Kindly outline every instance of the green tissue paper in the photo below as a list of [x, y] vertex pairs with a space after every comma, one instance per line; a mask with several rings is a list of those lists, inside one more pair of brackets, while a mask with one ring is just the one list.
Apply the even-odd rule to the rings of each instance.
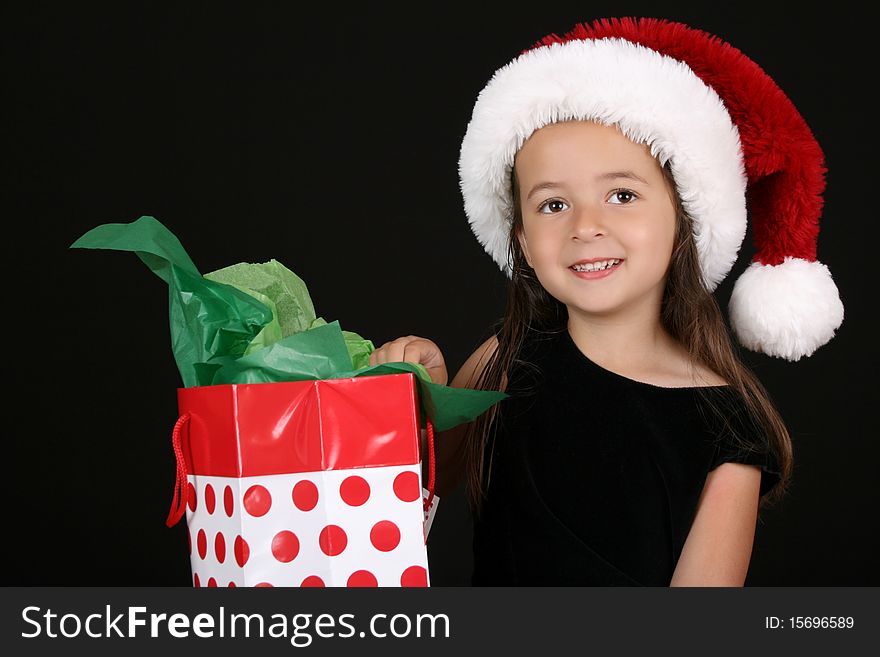
[[472, 420], [509, 395], [505, 393], [454, 388], [433, 383], [423, 365], [404, 362], [369, 366], [369, 357], [375, 348], [372, 342], [353, 332], [342, 330], [337, 320], [329, 323], [317, 316], [305, 282], [275, 259], [260, 264], [240, 263], [201, 276], [176, 236], [154, 217], [144, 216], [129, 224], [103, 224], [91, 230], [74, 242], [70, 248], [108, 249], [134, 252], [156, 275], [168, 284], [172, 350], [185, 387], [246, 383], [264, 383], [372, 376], [412, 372], [419, 389], [423, 412], [431, 418], [438, 432]]

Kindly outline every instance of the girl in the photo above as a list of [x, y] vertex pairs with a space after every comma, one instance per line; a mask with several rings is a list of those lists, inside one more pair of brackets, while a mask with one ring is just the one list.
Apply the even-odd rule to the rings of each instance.
[[[474, 518], [474, 584], [741, 586], [746, 579], [759, 507], [781, 498], [793, 472], [791, 439], [766, 390], [738, 358], [712, 291], [732, 267], [746, 230], [746, 194], [758, 253], [733, 290], [730, 305], [731, 324], [744, 347], [796, 361], [830, 340], [844, 317], [841, 301], [827, 268], [816, 260], [815, 250], [825, 173], [822, 152], [802, 118], [772, 80], [738, 50], [699, 30], [657, 19], [611, 19], [578, 26], [563, 37], [549, 35], [497, 72], [479, 95], [462, 147], [459, 168], [466, 212], [473, 232], [510, 279], [507, 313], [452, 380], [453, 387], [503, 390], [510, 396], [475, 421], [437, 437], [437, 490], [440, 497], [466, 475]], [[445, 360], [436, 344], [425, 338], [406, 335], [374, 351], [370, 364], [402, 360], [423, 363], [436, 382], [446, 384]]]

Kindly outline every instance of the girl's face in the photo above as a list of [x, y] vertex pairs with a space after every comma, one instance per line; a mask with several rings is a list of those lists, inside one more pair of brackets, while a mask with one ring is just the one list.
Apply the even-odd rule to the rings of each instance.
[[[674, 241], [676, 222], [674, 199], [658, 162], [651, 155], [647, 146], [632, 142], [615, 127], [588, 121], [568, 121], [545, 126], [533, 133], [516, 155], [515, 166], [518, 181], [524, 230], [518, 237], [526, 259], [547, 292], [568, 307], [570, 315], [611, 315], [661, 302]], [[620, 264], [605, 272], [580, 276], [571, 268], [576, 262], [598, 259], [621, 259]]]

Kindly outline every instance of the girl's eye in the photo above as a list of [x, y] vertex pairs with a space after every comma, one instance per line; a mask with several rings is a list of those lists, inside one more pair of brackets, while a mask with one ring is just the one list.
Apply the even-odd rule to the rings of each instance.
[[[612, 200], [612, 204], [623, 205], [630, 204], [638, 197], [633, 191], [626, 189], [619, 189], [612, 192], [611, 199], [617, 199], [616, 201]], [[554, 214], [559, 213], [554, 211], [545, 212], [544, 208], [564, 206], [568, 206], [565, 202], [557, 199], [551, 199], [540, 205], [538, 209], [539, 213], [546, 214]]]
[[566, 205], [564, 202], [557, 199], [550, 199], [552, 200], [545, 201], [538, 209], [540, 213], [547, 214], [552, 214], [557, 212], [543, 212], [542, 209], [549, 206], [558, 206], [559, 204]]
[[[612, 200], [613, 199], [617, 198], [620, 202], [615, 203], [612, 201], [612, 204], [629, 204], [637, 197], [635, 193], [630, 190], [624, 189], [620, 189], [614, 191], [611, 196]], [[620, 201], [621, 197], [627, 200]]]

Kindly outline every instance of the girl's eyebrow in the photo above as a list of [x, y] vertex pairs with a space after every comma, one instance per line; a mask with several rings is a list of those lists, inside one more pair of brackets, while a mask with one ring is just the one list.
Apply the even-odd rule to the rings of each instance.
[[[646, 180], [635, 173], [631, 171], [613, 171], [597, 175], [594, 180], [599, 181], [621, 179], [627, 179], [647, 185], [649, 184]], [[561, 183], [547, 181], [536, 184], [530, 191], [526, 198], [527, 201], [537, 192], [544, 189], [557, 188], [565, 186]]]

